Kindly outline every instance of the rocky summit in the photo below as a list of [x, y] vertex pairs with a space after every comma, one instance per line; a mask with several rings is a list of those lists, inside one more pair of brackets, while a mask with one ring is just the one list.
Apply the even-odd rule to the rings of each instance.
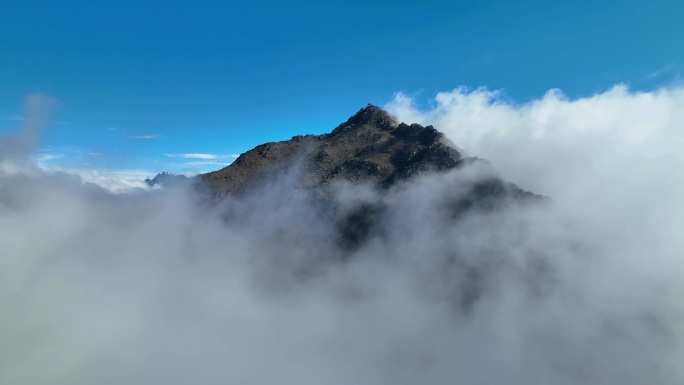
[[241, 155], [230, 165], [220, 170], [200, 176], [215, 194], [220, 196], [244, 192], [275, 170], [285, 167], [301, 166], [301, 186], [309, 188], [325, 186], [335, 181], [342, 180], [356, 182], [363, 181], [374, 182], [380, 186], [387, 187], [398, 181], [422, 172], [449, 170], [465, 162], [458, 150], [448, 144], [444, 134], [429, 126], [400, 123], [381, 108], [369, 104], [328, 134], [296, 136], [289, 140], [263, 144]]

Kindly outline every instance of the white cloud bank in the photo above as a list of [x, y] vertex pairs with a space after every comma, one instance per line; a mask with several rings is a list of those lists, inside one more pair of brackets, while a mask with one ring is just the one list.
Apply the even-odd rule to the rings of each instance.
[[138, 190], [149, 190], [152, 188], [145, 183], [145, 179], [154, 177], [155, 173], [142, 170], [132, 170], [81, 168], [55, 167], [46, 167], [42, 169], [48, 174], [67, 174], [78, 178], [84, 183], [90, 183], [98, 186], [112, 193], [118, 194], [132, 192]]
[[530, 190], [551, 196], [564, 207], [597, 220], [621, 218], [643, 226], [659, 221], [659, 210], [681, 210], [684, 175], [681, 171], [684, 163], [684, 87], [663, 88], [650, 92], [633, 92], [623, 85], [618, 85], [606, 92], [581, 99], [569, 100], [558, 90], [551, 90], [541, 98], [522, 104], [509, 102], [498, 92], [481, 89], [470, 91], [462, 88], [437, 94], [432, 109], [420, 111], [415, 108], [411, 99], [400, 92], [385, 108], [401, 120], [433, 125], [445, 133], [458, 147], [468, 154], [488, 159], [507, 178]]
[[[635, 94], [621, 87], [587, 99], [568, 100], [555, 91], [524, 105], [511, 105], [487, 91], [441, 93], [433, 110], [418, 112], [402, 94], [387, 107], [403, 120], [435, 124], [467, 153], [488, 158], [507, 180], [552, 196], [556, 204], [549, 207], [508, 206], [492, 213], [473, 212], [454, 221], [447, 202], [463, 193], [464, 185], [481, 175], [474, 169], [424, 176], [383, 194], [361, 186], [337, 186], [326, 207], [306, 192], [293, 188], [291, 175], [285, 172], [248, 197], [228, 199], [210, 208], [191, 191], [164, 190], [114, 195], [61, 173], [47, 174], [21, 162], [21, 152], [0, 153], [0, 299], [5, 310], [0, 315], [0, 383], [69, 385], [218, 384], [235, 383], [362, 384], [681, 384], [684, 378], [683, 276], [684, 266], [682, 156], [677, 152], [684, 115], [684, 93], [678, 88]], [[387, 203], [377, 229], [360, 249], [345, 250], [337, 240], [338, 225], [330, 216], [369, 202]], [[12, 148], [3, 137], [0, 149]]]

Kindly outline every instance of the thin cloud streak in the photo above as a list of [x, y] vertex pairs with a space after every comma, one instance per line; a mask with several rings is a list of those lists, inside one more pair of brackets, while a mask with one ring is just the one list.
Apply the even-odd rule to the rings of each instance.
[[237, 158], [240, 154], [219, 154], [197, 153], [181, 153], [177, 154], [173, 153], [165, 153], [164, 155], [171, 158], [194, 159], [203, 159], [207, 160], [218, 159], [226, 159]]
[[0, 119], [4, 120], [17, 121], [23, 121], [26, 119], [20, 116], [0, 116]]
[[162, 137], [163, 136], [156, 134], [152, 134], [154, 135], [146, 135], [132, 136], [128, 136], [129, 139], [157, 139]]
[[[0, 116], [0, 119], [4, 120], [13, 121], [24, 121], [27, 119], [24, 117], [16, 115], [12, 116]], [[52, 124], [61, 125], [65, 125], [70, 124], [70, 122], [57, 120], [53, 120], [49, 122]]]
[[229, 165], [233, 162], [227, 162], [207, 161], [195, 161], [191, 162], [186, 162], [182, 163], [182, 165], [187, 166], [197, 166], [208, 165], [227, 166]]

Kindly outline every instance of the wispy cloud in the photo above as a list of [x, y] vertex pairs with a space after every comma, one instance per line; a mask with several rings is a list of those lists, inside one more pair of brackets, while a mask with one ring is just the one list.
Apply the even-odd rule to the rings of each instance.
[[[7, 115], [0, 115], [0, 119], [2, 120], [15, 121], [25, 121], [26, 119], [25, 117], [17, 115], [5, 116]], [[66, 121], [54, 120], [49, 123], [60, 125], [65, 125], [70, 123]]]
[[67, 145], [63, 145], [65, 146], [48, 146], [38, 149], [39, 152], [56, 152], [75, 153], [79, 153], [79, 154], [87, 152], [85, 148], [77, 146]]
[[164, 153], [165, 156], [173, 158], [192, 159], [216, 160], [219, 159], [232, 159], [237, 158], [240, 154], [219, 154], [197, 153], [183, 153], [179, 154], [169, 153]]
[[36, 156], [35, 155], [35, 160], [40, 164], [64, 157], [64, 154], [63, 154], [44, 153], [46, 154], [40, 154]]
[[676, 70], [677, 68], [676, 64], [671, 63], [647, 74], [645, 77], [647, 79], [651, 79], [665, 75], [669, 74]]
[[129, 139], [154, 139], [161, 138], [162, 136], [157, 134], [153, 134], [151, 135], [144, 135], [132, 136], [128, 136]]
[[231, 164], [233, 162], [222, 162], [210, 160], [208, 161], [199, 161], [185, 162], [181, 164], [184, 166], [196, 166], [209, 165], [226, 166]]
[[23, 121], [26, 119], [20, 116], [0, 116], [0, 119], [4, 120], [17, 121]]
[[[86, 165], [85, 161], [101, 155], [101, 153], [76, 146], [49, 146], [38, 149], [33, 158], [39, 166], [46, 167], [50, 164], [67, 162], [68, 163], [79, 163], [82, 165]], [[51, 162], [56, 160], [60, 160], [57, 162]]]

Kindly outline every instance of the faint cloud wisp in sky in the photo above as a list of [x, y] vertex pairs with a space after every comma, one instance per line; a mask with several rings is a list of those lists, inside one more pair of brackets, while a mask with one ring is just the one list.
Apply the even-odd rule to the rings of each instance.
[[162, 135], [154, 134], [150, 135], [138, 135], [128, 136], [129, 139], [157, 139], [162, 137]]

